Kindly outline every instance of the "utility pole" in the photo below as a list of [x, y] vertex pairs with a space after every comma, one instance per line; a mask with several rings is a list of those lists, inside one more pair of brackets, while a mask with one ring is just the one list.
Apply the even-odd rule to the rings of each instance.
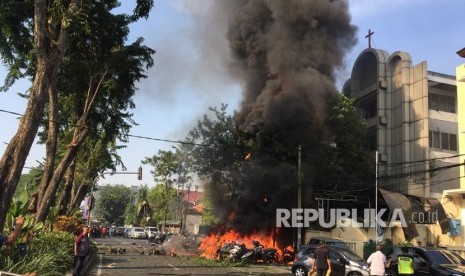
[[377, 150], [375, 153], [376, 154], [375, 158], [376, 162], [375, 167], [375, 243], [378, 243], [378, 218], [377, 214], [378, 204], [378, 161], [379, 155]]
[[[299, 145], [298, 148], [298, 177], [297, 196], [297, 207], [299, 210], [302, 209], [301, 192], [302, 194], [302, 177], [301, 158], [301, 145]], [[297, 230], [297, 243], [296, 248], [298, 249], [302, 243], [302, 231], [301, 227], [298, 227]]]
[[184, 216], [183, 221], [183, 225], [182, 223], [183, 228], [181, 234], [187, 235], [186, 234], [187, 230], [186, 225], [187, 227], [187, 216], [189, 208], [190, 191], [191, 185], [189, 182], [187, 185], [187, 199], [185, 203]]

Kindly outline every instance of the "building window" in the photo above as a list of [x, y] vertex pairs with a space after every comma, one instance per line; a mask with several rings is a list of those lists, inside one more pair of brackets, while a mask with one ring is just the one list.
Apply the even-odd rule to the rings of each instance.
[[439, 136], [439, 132], [435, 131], [429, 131], [429, 144], [430, 148], [440, 148], [439, 145], [439, 140], [440, 142]]
[[365, 148], [366, 149], [369, 151], [373, 151], [377, 150], [377, 136], [376, 129], [374, 126], [373, 128], [369, 128], [366, 133]]
[[455, 134], [452, 134], [435, 131], [429, 131], [429, 144], [430, 148], [442, 149], [444, 150], [457, 151], [457, 138]]
[[450, 150], [455, 151], [457, 151], [457, 136], [454, 134], [449, 134], [449, 140], [450, 146]]
[[441, 133], [441, 149], [449, 149], [449, 134], [447, 133]]
[[429, 109], [446, 112], [451, 113], [456, 113], [456, 101], [455, 97], [451, 96], [442, 95], [433, 93], [429, 93], [428, 100], [429, 105]]

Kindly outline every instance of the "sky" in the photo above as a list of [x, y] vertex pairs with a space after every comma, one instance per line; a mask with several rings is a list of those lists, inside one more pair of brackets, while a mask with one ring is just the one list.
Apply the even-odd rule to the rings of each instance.
[[[238, 107], [242, 96], [242, 84], [231, 76], [226, 68], [229, 60], [229, 47], [225, 37], [227, 22], [227, 14], [212, 14], [209, 8], [213, 1], [235, 1], [233, 0], [157, 0], [149, 18], [131, 25], [130, 41], [143, 36], [146, 45], [157, 51], [154, 57], [155, 65], [147, 72], [148, 78], [137, 83], [138, 90], [134, 99], [136, 106], [133, 119], [139, 124], [131, 129], [130, 135], [177, 141], [184, 139], [188, 132], [201, 117], [208, 112], [208, 107], [218, 107], [222, 103], [228, 104], [228, 110], [231, 114]], [[352, 24], [358, 28], [357, 35], [358, 42], [345, 57], [345, 67], [336, 72], [337, 81], [336, 85], [340, 90], [343, 84], [350, 76], [350, 72], [357, 57], [368, 45], [368, 41], [365, 37], [369, 29], [374, 32], [372, 39], [372, 47], [385, 50], [390, 54], [396, 51], [403, 51], [410, 54], [414, 65], [424, 61], [428, 62], [428, 70], [455, 76], [455, 68], [465, 61], [455, 53], [465, 47], [465, 34], [463, 30], [465, 23], [465, 0], [349, 0], [349, 8], [352, 19]], [[141, 164], [141, 160], [154, 155], [160, 150], [170, 150], [177, 143], [171, 143], [130, 137], [129, 143], [119, 153], [129, 172], [136, 172], [139, 166], [143, 166], [143, 178], [140, 182], [135, 175], [127, 174], [106, 175], [104, 179], [99, 179], [99, 184], [147, 185], [151, 187], [155, 185], [149, 166]], [[16, 94], [24, 91], [31, 85], [24, 80], [5, 93], [0, 92], [0, 109], [23, 114], [27, 101]], [[4, 152], [6, 145], [18, 130], [18, 115], [0, 112], [0, 155]], [[45, 154], [44, 146], [34, 144], [26, 162], [26, 167], [36, 166], [38, 161], [42, 161]], [[127, 12], [134, 7], [134, 0], [125, 0], [119, 10]], [[0, 68], [0, 82], [4, 79], [6, 73], [4, 68]], [[216, 24], [210, 23], [213, 17]]]

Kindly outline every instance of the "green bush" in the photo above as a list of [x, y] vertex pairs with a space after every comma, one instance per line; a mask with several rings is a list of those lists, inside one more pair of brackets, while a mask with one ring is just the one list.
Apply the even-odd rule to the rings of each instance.
[[70, 233], [64, 232], [44, 232], [40, 236], [34, 237], [28, 245], [25, 255], [22, 255], [20, 251], [16, 250], [12, 250], [6, 247], [2, 248], [2, 252], [5, 258], [0, 258], [0, 270], [21, 274], [28, 272], [35, 272], [41, 276], [61, 276], [66, 274], [73, 265], [74, 236]]

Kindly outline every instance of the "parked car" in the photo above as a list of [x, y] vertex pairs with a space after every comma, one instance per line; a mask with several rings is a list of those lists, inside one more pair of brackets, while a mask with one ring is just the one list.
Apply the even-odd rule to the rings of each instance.
[[[441, 275], [458, 276], [465, 275], [465, 260], [454, 252], [446, 249], [438, 248], [428, 248], [412, 246], [408, 248], [408, 255], [412, 256], [414, 260], [413, 267], [415, 276], [432, 275]], [[398, 271], [397, 256], [401, 254], [401, 247], [393, 247], [393, 249], [388, 252], [387, 259], [391, 258], [391, 267], [387, 270], [387, 274], [391, 276], [398, 276]]]
[[341, 240], [333, 238], [323, 237], [314, 237], [309, 240], [308, 245], [312, 245], [317, 246], [319, 245], [320, 241], [323, 241], [327, 244], [325, 245], [343, 248], [348, 250], [352, 250], [351, 249], [347, 244], [347, 243]]
[[301, 245], [299, 249], [300, 249], [297, 256], [301, 257], [300, 253], [305, 251], [302, 249], [305, 249], [311, 247], [315, 247], [319, 245], [320, 241], [324, 241], [325, 242], [327, 246], [332, 246], [342, 248], [351, 251], [351, 248], [342, 240], [337, 239], [333, 238], [323, 237], [314, 237], [310, 239], [310, 240], [307, 244]]
[[124, 234], [125, 228], [123, 227], [115, 227], [114, 231], [114, 235], [117, 236], [124, 236]]
[[123, 238], [130, 238], [130, 235], [132, 231], [132, 227], [127, 227], [126, 229], [125, 227], [123, 234]]
[[157, 227], [145, 227], [145, 231], [147, 235], [147, 239], [148, 237], [149, 239], [155, 237], [155, 236], [158, 232], [158, 231]]
[[[356, 276], [369, 276], [369, 269], [366, 262], [362, 258], [352, 251], [345, 248], [334, 246], [328, 246], [330, 259], [331, 259], [331, 275]], [[314, 257], [314, 251], [318, 246], [314, 245], [310, 245], [300, 250], [295, 260], [291, 269], [294, 276], [307, 276], [309, 271], [311, 270]]]
[[146, 233], [142, 227], [133, 227], [130, 234], [130, 238], [139, 239], [143, 239], [147, 238], [147, 234]]

